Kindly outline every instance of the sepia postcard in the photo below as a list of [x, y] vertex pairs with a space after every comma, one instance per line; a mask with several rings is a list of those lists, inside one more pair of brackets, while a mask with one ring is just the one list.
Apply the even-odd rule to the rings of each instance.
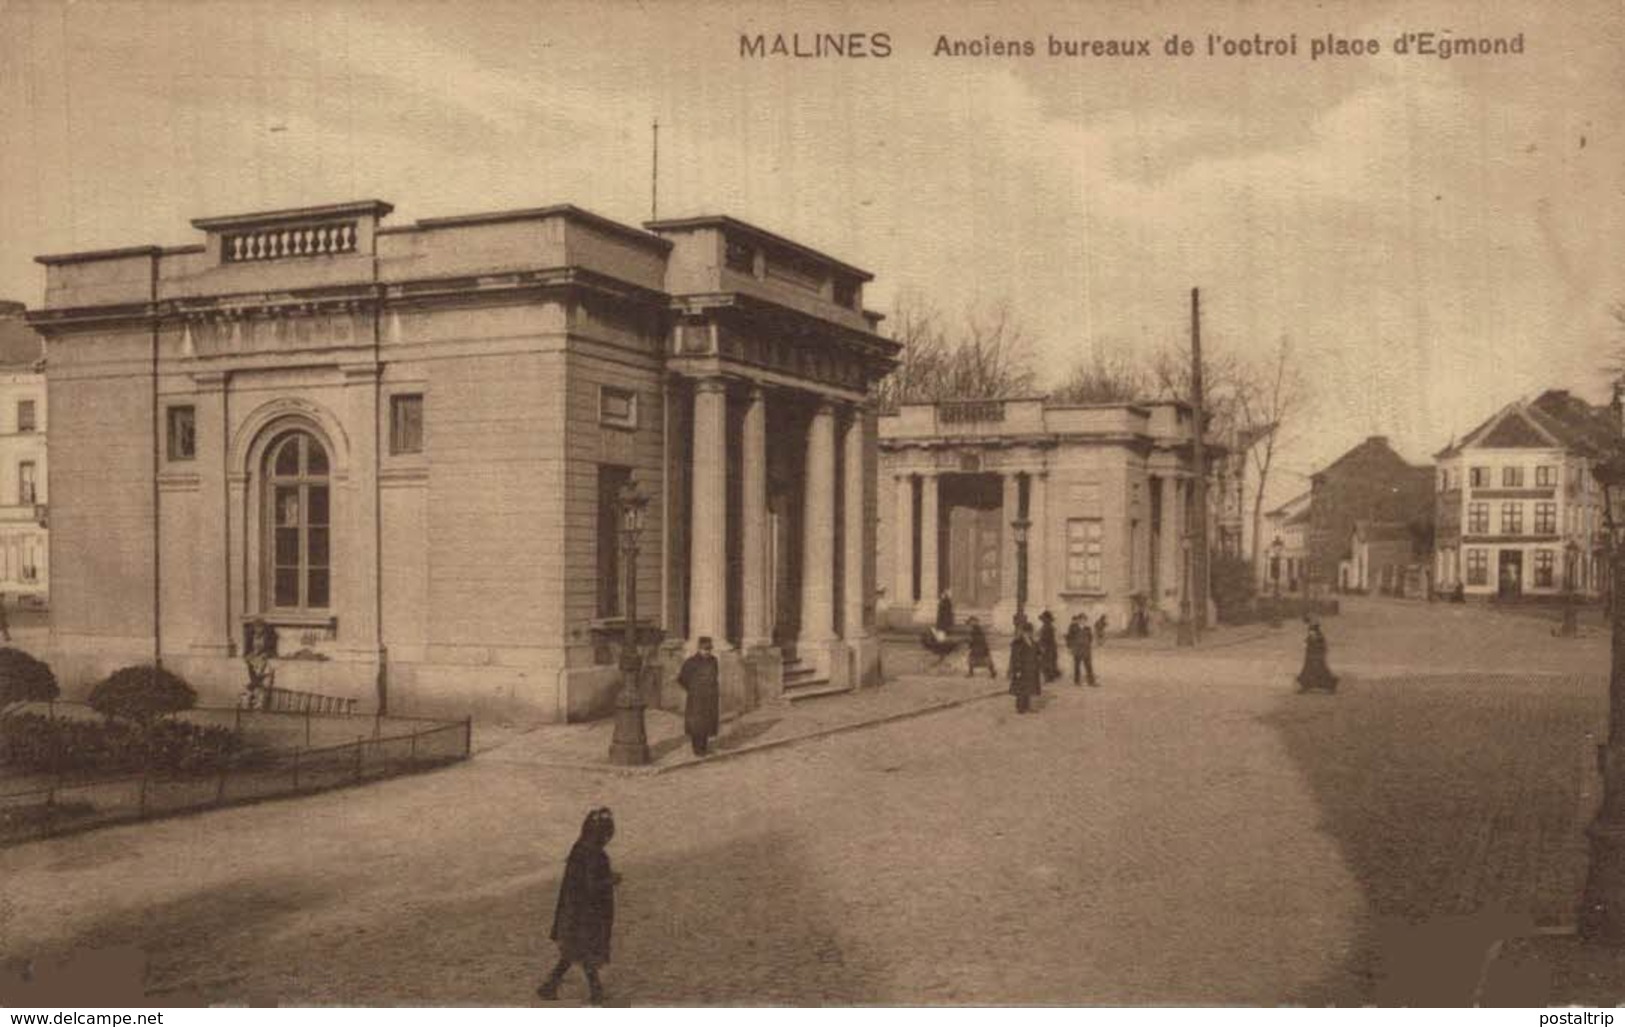
[[1625, 1001], [1625, 572], [1625, 8], [1613, 0], [835, 2], [0, 0], [0, 1006], [47, 1011], [111, 1008], [132, 1025], [174, 1008], [223, 1007], [1017, 1007], [1166, 1008], [1614, 1007]]

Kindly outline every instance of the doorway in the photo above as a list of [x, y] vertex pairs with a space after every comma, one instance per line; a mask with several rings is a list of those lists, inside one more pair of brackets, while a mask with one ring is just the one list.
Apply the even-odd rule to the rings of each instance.
[[1523, 554], [1521, 550], [1501, 550], [1498, 560], [1498, 595], [1502, 598], [1515, 598], [1522, 595], [1523, 562]]

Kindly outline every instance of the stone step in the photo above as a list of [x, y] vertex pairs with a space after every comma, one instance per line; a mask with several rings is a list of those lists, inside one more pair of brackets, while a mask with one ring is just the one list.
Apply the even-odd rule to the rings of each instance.
[[832, 685], [827, 677], [799, 683], [793, 686], [787, 685], [783, 693], [783, 697], [793, 703], [833, 695], [842, 695], [850, 693], [851, 688]]

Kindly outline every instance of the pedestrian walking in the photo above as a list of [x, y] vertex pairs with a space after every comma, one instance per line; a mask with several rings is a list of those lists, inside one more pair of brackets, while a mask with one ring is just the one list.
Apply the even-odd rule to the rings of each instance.
[[1329, 669], [1328, 658], [1328, 646], [1318, 621], [1310, 619], [1306, 638], [1304, 662], [1297, 680], [1301, 691], [1316, 691], [1335, 692], [1338, 679]]
[[1054, 624], [1054, 618], [1050, 611], [1044, 610], [1039, 617], [1041, 625], [1038, 635], [1038, 643], [1042, 662], [1041, 677], [1044, 682], [1052, 682], [1060, 677], [1057, 636]]
[[955, 614], [950, 592], [945, 591], [940, 594], [935, 623], [935, 629], [945, 635], [953, 630], [955, 622]]
[[1072, 656], [1074, 685], [1081, 685], [1080, 669], [1085, 672], [1089, 686], [1099, 687], [1092, 664], [1092, 631], [1085, 617], [1080, 614], [1073, 617], [1066, 636], [1067, 647]]
[[1012, 641], [1008, 671], [1010, 694], [1015, 695], [1015, 707], [1018, 714], [1031, 712], [1032, 697], [1040, 693], [1041, 662], [1038, 644], [1034, 638], [1031, 623], [1023, 617], [1018, 620], [1016, 634]]
[[986, 635], [977, 618], [973, 616], [968, 619], [967, 625], [969, 633], [967, 676], [973, 676], [979, 667], [984, 667], [988, 670], [990, 678], [996, 679], [997, 673]]
[[698, 756], [707, 755], [710, 738], [718, 733], [720, 714], [720, 680], [719, 663], [713, 651], [713, 640], [707, 635], [698, 640], [698, 650], [685, 660], [679, 671], [678, 682], [687, 694], [685, 709], [685, 730], [690, 738], [693, 753]]
[[571, 966], [578, 963], [583, 967], [589, 989], [589, 1001], [594, 1005], [603, 1005], [606, 997], [599, 976], [599, 968], [610, 961], [611, 938], [615, 911], [614, 891], [621, 877], [613, 871], [605, 849], [615, 832], [612, 814], [608, 807], [598, 807], [589, 812], [567, 859], [550, 936], [558, 944], [560, 956], [549, 977], [535, 990], [543, 1000], [557, 1000], [560, 983]]
[[1094, 623], [1093, 638], [1093, 642], [1098, 645], [1103, 646], [1106, 640], [1107, 618], [1106, 613], [1101, 613], [1096, 619]]

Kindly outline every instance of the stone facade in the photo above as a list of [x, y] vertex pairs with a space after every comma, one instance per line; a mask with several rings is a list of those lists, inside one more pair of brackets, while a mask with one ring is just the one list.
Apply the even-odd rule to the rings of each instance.
[[[46, 257], [47, 305], [31, 319], [50, 341], [57, 583], [52, 642], [62, 678], [72, 687], [121, 664], [160, 658], [218, 700], [240, 690], [245, 622], [263, 617], [280, 632], [277, 686], [354, 698], [398, 712], [470, 712], [535, 720], [589, 719], [612, 707], [626, 599], [617, 524], [619, 486], [630, 483], [651, 499], [637, 565], [639, 623], [663, 635], [662, 671], [701, 633], [718, 638], [730, 703], [751, 703], [781, 687], [783, 662], [805, 659], [815, 677], [853, 685], [876, 660], [863, 625], [870, 561], [850, 539], [873, 492], [872, 421], [864, 402], [869, 382], [891, 369], [895, 351], [860, 304], [867, 273], [732, 218], [700, 218], [629, 227], [569, 206], [382, 225], [390, 205], [374, 201], [194, 221], [204, 243]], [[780, 575], [806, 587], [780, 604], [768, 601], [769, 546]], [[803, 506], [793, 516], [769, 517], [769, 503]]]
[[1433, 519], [1432, 469], [1411, 465], [1392, 449], [1384, 436], [1371, 436], [1311, 477], [1307, 575], [1307, 589], [1317, 594], [1329, 591], [1339, 582], [1340, 564], [1350, 556], [1350, 542], [1356, 522], [1364, 520], [1408, 525], [1430, 544]]
[[1590, 470], [1594, 462], [1618, 445], [1619, 413], [1591, 406], [1564, 390], [1550, 390], [1533, 400], [1511, 404], [1435, 456], [1435, 495], [1438, 523], [1432, 564], [1438, 587], [1473, 596], [1557, 595], [1569, 591], [1594, 598], [1605, 591], [1608, 577], [1603, 495]]
[[49, 569], [47, 431], [47, 394], [41, 338], [26, 322], [23, 304], [0, 303], [0, 593], [6, 602], [45, 603], [49, 592]]
[[887, 623], [899, 627], [932, 623], [941, 591], [951, 593], [959, 620], [973, 614], [1005, 631], [1015, 614], [1020, 593], [1018, 552], [1012, 522], [1030, 520], [1025, 605], [1030, 618], [1049, 608], [1063, 623], [1073, 613], [1105, 614], [1113, 631], [1126, 626], [1138, 598], [1170, 618], [1178, 615], [1192, 482], [1192, 413], [1187, 405], [1169, 402], [1075, 406], [1050, 405], [1040, 398], [910, 404], [880, 419], [880, 521], [878, 565]]

